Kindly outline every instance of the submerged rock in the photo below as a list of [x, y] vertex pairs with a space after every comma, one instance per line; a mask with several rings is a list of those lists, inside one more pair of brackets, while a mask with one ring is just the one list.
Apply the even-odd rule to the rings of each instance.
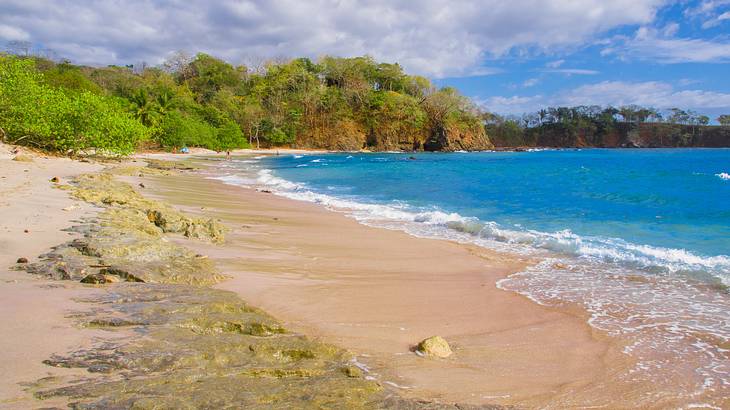
[[445, 358], [449, 356], [453, 353], [447, 341], [439, 336], [432, 336], [420, 342], [417, 347], [417, 352], [422, 354], [426, 356], [430, 356], [434, 357]]
[[16, 263], [20, 264], [24, 264], [28, 263], [28, 259], [24, 257], [21, 257], [17, 259]]

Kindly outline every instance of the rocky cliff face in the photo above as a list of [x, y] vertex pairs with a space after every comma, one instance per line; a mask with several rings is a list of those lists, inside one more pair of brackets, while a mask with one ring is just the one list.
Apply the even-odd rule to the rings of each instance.
[[447, 127], [433, 127], [431, 131], [427, 131], [401, 126], [392, 128], [386, 127], [379, 127], [368, 132], [355, 122], [347, 123], [342, 122], [335, 127], [317, 130], [306, 135], [298, 136], [295, 148], [302, 148], [354, 151], [364, 149], [372, 151], [442, 151], [446, 152], [459, 150], [472, 151], [492, 149], [494, 146], [481, 125], [466, 127], [451, 126]]
[[675, 124], [651, 123], [620, 123], [607, 129], [591, 128], [572, 128], [559, 124], [550, 124], [525, 130], [522, 139], [506, 141], [498, 136], [493, 137], [496, 147], [525, 146], [558, 147], [604, 147], [608, 148], [623, 147], [645, 147], [649, 148], [666, 147], [730, 147], [730, 127], [716, 126], [698, 126]]
[[475, 151], [493, 149], [494, 145], [485, 132], [484, 127], [480, 124], [475, 126], [465, 127], [450, 126], [442, 127], [435, 127], [428, 140], [424, 142], [422, 149], [426, 151], [445, 151], [445, 152], [462, 150], [467, 151]]

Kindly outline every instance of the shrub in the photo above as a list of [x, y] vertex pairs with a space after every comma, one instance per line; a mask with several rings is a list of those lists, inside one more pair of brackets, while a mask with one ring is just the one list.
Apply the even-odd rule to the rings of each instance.
[[74, 153], [92, 150], [104, 155], [125, 155], [133, 152], [139, 141], [148, 137], [150, 130], [130, 116], [119, 99], [96, 95], [88, 91], [78, 91], [51, 87], [45, 83], [43, 76], [36, 69], [32, 60], [8, 56], [0, 56], [0, 125], [5, 140], [50, 150]]
[[221, 120], [222, 124], [219, 128], [214, 127], [207, 122], [193, 115], [186, 114], [179, 111], [171, 111], [161, 121], [157, 136], [157, 142], [162, 146], [168, 148], [179, 148], [185, 146], [196, 146], [218, 151], [249, 146], [244, 138], [240, 128], [235, 122], [227, 119]]

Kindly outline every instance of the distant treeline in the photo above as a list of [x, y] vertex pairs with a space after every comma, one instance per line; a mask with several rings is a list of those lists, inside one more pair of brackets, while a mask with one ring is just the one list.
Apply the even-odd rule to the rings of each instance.
[[730, 115], [721, 115], [716, 119], [721, 126], [709, 126], [710, 118], [692, 111], [673, 108], [662, 112], [656, 109], [631, 105], [618, 108], [594, 106], [562, 107], [552, 107], [518, 117], [505, 117], [490, 113], [483, 113], [486, 130], [495, 146], [500, 147], [540, 146], [555, 147], [725, 147], [730, 146]]
[[[3, 140], [68, 153], [91, 151], [108, 154], [128, 154], [141, 147], [176, 149], [186, 146], [198, 146], [220, 151], [249, 146], [262, 147], [283, 146], [339, 150], [422, 150], [437, 151], [490, 149], [494, 147], [547, 146], [730, 146], [725, 127], [707, 127], [709, 117], [676, 108], [662, 114], [655, 109], [633, 106], [617, 108], [595, 106], [550, 108], [520, 117], [504, 117], [484, 111], [453, 88], [434, 86], [427, 78], [406, 74], [398, 64], [379, 63], [368, 57], [344, 58], [324, 57], [316, 61], [304, 58], [236, 66], [206, 54], [190, 55], [179, 51], [158, 67], [126, 66], [88, 67], [31, 55], [26, 48], [16, 48], [15, 54], [0, 54], [0, 136]], [[730, 125], [730, 114], [717, 118], [721, 124]]]
[[481, 113], [471, 101], [452, 88], [436, 88], [427, 78], [405, 74], [398, 64], [377, 63], [370, 57], [345, 58], [323, 57], [316, 63], [306, 58], [264, 63], [257, 67], [236, 66], [202, 53], [192, 56], [179, 51], [159, 67], [110, 66], [101, 68], [74, 65], [67, 61], [59, 62], [36, 56], [0, 55], [0, 135], [6, 141], [24, 143], [46, 149], [73, 152], [89, 150], [125, 154], [143, 144], [174, 149], [186, 146], [201, 146], [219, 151], [248, 146], [286, 146], [343, 150], [439, 150], [484, 149], [493, 147], [485, 133]]

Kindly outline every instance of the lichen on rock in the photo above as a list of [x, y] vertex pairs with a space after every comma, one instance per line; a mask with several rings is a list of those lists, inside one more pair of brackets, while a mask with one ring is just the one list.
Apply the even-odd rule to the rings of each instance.
[[71, 192], [75, 198], [101, 206], [121, 208], [145, 215], [148, 221], [156, 226], [166, 233], [180, 233], [187, 237], [219, 243], [224, 242], [226, 228], [217, 220], [210, 218], [204, 218], [190, 217], [170, 206], [161, 202], [145, 198], [134, 190], [130, 185], [116, 180], [111, 172], [106, 173], [81, 175], [74, 180], [75, 185]]
[[[243, 331], [199, 332], [185, 324], [192, 323], [237, 323], [244, 329], [264, 323], [273, 328], [284, 330], [274, 319], [259, 310], [250, 308], [232, 292], [184, 285], [119, 284], [108, 293], [93, 296], [85, 301], [96, 306], [86, 314], [78, 316], [84, 326], [118, 331], [137, 328], [142, 329], [145, 337], [114, 338], [114, 342], [102, 342], [90, 349], [82, 349], [63, 356], [55, 355], [44, 363], [55, 367], [83, 368], [98, 376], [85, 379], [46, 381], [33, 391], [36, 397], [42, 399], [61, 396], [73, 397], [76, 408], [199, 408], [203, 407], [288, 408], [317, 407], [340, 408], [378, 408], [387, 395], [377, 383], [343, 373], [342, 369], [350, 361], [350, 355], [342, 349], [290, 332], [278, 333], [264, 337]], [[150, 397], [160, 398], [155, 402], [148, 401]]]
[[417, 347], [417, 352], [425, 356], [429, 356], [443, 358], [449, 357], [453, 353], [447, 341], [439, 336], [434, 336], [427, 338], [420, 342]]

